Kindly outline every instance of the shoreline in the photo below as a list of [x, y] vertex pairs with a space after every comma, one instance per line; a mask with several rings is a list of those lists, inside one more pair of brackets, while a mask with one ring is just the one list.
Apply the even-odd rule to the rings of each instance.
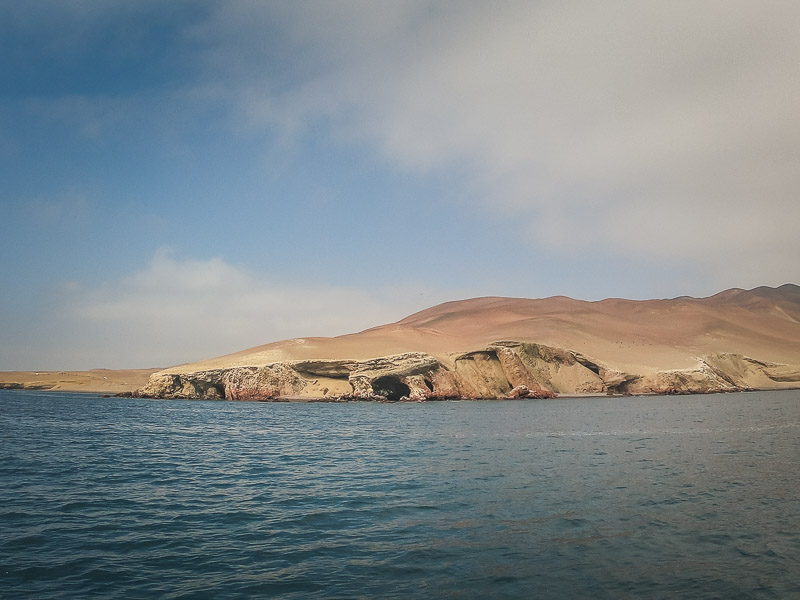
[[162, 398], [147, 396], [137, 396], [131, 391], [125, 390], [115, 393], [110, 393], [106, 390], [90, 389], [83, 388], [79, 389], [27, 386], [10, 382], [0, 382], [0, 390], [38, 392], [57, 394], [79, 394], [107, 399], [114, 398], [133, 398], [158, 401], [173, 401], [240, 402], [273, 404], [342, 404], [363, 403], [386, 404], [407, 404], [453, 402], [496, 402], [500, 401], [519, 402], [528, 402], [542, 400], [569, 400], [611, 398], [642, 398], [657, 397], [727, 395], [734, 394], [791, 391], [800, 391], [800, 386], [768, 388], [764, 387], [732, 390], [696, 391], [684, 391], [675, 393], [647, 392], [632, 394], [558, 394], [548, 398], [523, 397], [519, 398], [506, 397], [496, 398], [454, 397], [449, 398], [407, 399], [394, 400], [386, 399], [352, 397], [348, 398], [291, 396], [259, 399], [252, 398], [239, 400], [198, 398]]
[[53, 391], [99, 393], [113, 393], [133, 391], [142, 387], [149, 381], [150, 375], [161, 370], [159, 367], [148, 369], [95, 369], [83, 371], [72, 370], [50, 371], [0, 371], [0, 389], [16, 389], [34, 391]]

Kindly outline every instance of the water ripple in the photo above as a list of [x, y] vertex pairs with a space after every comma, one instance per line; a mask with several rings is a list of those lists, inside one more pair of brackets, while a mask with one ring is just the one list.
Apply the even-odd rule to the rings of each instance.
[[528, 402], [473, 402], [412, 405], [168, 402], [0, 390], [0, 598], [363, 598], [446, 598], [793, 597], [800, 596], [800, 504], [795, 462], [799, 454], [800, 394], [793, 392], [681, 398], [584, 399]]

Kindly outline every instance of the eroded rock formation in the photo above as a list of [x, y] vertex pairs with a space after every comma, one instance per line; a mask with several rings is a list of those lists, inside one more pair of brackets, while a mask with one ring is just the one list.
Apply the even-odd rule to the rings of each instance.
[[674, 299], [637, 301], [616, 299], [588, 302], [558, 296], [544, 299], [486, 297], [443, 303], [393, 323], [334, 338], [313, 337], [284, 340], [156, 373], [139, 394], [170, 398], [224, 398], [232, 400], [300, 399], [329, 401], [359, 399], [398, 401], [458, 398], [538, 398], [561, 395], [704, 393], [708, 392], [800, 387], [800, 286], [789, 284], [776, 288], [734, 289], [706, 298], [679, 297]]
[[756, 387], [787, 387], [800, 384], [800, 369], [794, 366], [763, 362], [736, 354], [717, 354], [697, 359], [697, 368], [646, 373], [624, 372], [572, 351], [531, 343], [501, 341], [476, 350], [436, 357], [419, 351], [365, 360], [318, 360], [290, 361], [260, 366], [243, 366], [186, 373], [162, 372], [152, 375], [148, 384], [136, 393], [142, 397], [244, 400], [349, 400], [416, 401], [450, 399], [548, 398], [563, 395], [710, 393], [747, 390]]

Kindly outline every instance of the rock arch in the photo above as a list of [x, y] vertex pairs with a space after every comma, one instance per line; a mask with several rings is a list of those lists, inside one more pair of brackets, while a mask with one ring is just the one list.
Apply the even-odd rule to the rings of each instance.
[[397, 376], [388, 375], [376, 378], [372, 383], [372, 386], [374, 394], [385, 397], [389, 401], [398, 401], [404, 397], [409, 397], [411, 393], [410, 387], [406, 384]]

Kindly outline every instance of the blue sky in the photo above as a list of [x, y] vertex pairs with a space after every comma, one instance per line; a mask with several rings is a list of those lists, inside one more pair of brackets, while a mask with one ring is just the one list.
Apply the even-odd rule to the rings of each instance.
[[526, 2], [108, 2], [104, 1], [24, 3], [0, 0], [0, 204], [2, 208], [0, 320], [0, 370], [164, 366], [213, 356], [288, 337], [342, 334], [393, 320], [442, 301], [483, 295], [647, 298], [713, 294], [726, 288], [800, 282], [800, 201], [799, 37], [800, 9], [795, 2], [534, 3]]

